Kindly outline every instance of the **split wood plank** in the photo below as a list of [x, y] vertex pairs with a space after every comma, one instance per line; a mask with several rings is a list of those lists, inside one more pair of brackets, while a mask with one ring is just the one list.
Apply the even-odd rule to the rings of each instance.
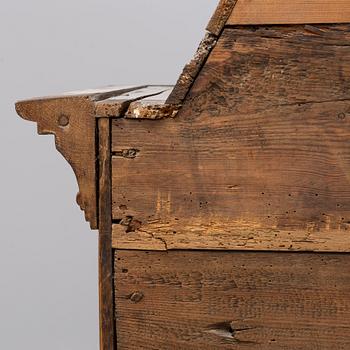
[[350, 252], [350, 192], [349, 188], [350, 158], [349, 140], [350, 136], [350, 34], [349, 25], [324, 26], [303, 27], [226, 28], [195, 83], [177, 117], [156, 121], [146, 120], [142, 121], [121, 119], [112, 121], [112, 137], [113, 217], [116, 222], [113, 228], [113, 247], [127, 249], [221, 249], [333, 251]]
[[256, 25], [279, 24], [301, 24], [346, 23], [350, 23], [350, 2], [347, 0], [262, 0], [238, 0], [236, 5], [233, 10], [231, 15], [226, 24], [229, 25]]
[[166, 101], [173, 89], [173, 86], [150, 86], [152, 85], [114, 97], [96, 102], [95, 109], [96, 118], [105, 117], [118, 118], [122, 117], [140, 119], [159, 119], [169, 117], [174, 117], [179, 109], [180, 105], [167, 104]]
[[115, 301], [117, 313], [117, 347], [122, 349], [173, 350], [251, 349], [268, 350], [312, 350], [327, 349], [342, 350], [350, 348], [350, 255], [346, 254], [226, 252], [175, 251], [171, 252], [117, 251], [115, 257]]

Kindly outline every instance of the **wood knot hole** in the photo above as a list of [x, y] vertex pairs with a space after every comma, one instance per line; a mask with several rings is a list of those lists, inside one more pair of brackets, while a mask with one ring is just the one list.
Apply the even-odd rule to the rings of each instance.
[[67, 115], [61, 114], [58, 118], [58, 122], [59, 126], [64, 127], [68, 126], [69, 122], [69, 117]]
[[130, 300], [135, 303], [139, 303], [144, 297], [143, 293], [139, 291], [135, 291], [137, 292], [132, 293], [130, 297]]

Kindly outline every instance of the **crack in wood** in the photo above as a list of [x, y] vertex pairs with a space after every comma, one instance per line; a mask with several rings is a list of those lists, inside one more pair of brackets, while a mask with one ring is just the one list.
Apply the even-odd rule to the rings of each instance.
[[252, 331], [250, 330], [254, 330], [258, 327], [237, 327], [237, 329], [234, 325], [235, 321], [227, 321], [218, 323], [210, 325], [209, 325], [208, 329], [204, 332], [226, 339], [224, 340], [229, 340], [234, 343], [249, 344], [258, 344], [257, 342], [249, 340], [243, 340], [239, 339], [239, 335], [242, 333]]

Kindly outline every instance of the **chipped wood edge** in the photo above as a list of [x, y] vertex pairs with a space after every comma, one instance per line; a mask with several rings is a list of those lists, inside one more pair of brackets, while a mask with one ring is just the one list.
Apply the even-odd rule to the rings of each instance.
[[125, 115], [125, 119], [139, 119], [158, 120], [168, 118], [175, 118], [181, 106], [182, 105], [166, 104], [161, 103], [163, 102], [156, 103], [158, 102], [149, 102], [138, 101], [131, 103]]
[[159, 100], [153, 99], [161, 95], [169, 89], [161, 90], [156, 93], [148, 94], [146, 89], [146, 93], [135, 98], [131, 96], [127, 98], [119, 100], [106, 100], [95, 102], [95, 118], [116, 118], [139, 119], [157, 120], [167, 118], [174, 118], [181, 107], [181, 105], [171, 104], [166, 103], [163, 99]]
[[193, 59], [186, 65], [177, 82], [173, 90], [169, 96], [166, 102], [168, 104], [181, 105], [185, 99], [196, 78], [200, 72], [206, 61], [210, 53], [215, 46], [217, 42], [217, 36], [211, 33], [207, 32], [204, 38], [201, 42]]
[[221, 33], [225, 25], [230, 17], [235, 6], [237, 2], [237, 0], [220, 0], [219, 4], [207, 27], [207, 31], [217, 36], [219, 36]]
[[199, 74], [211, 52], [216, 45], [219, 38], [228, 20], [229, 19], [236, 4], [237, 0], [220, 0], [216, 10], [207, 27], [207, 32], [204, 38], [201, 42], [193, 58], [184, 68], [172, 92], [167, 99], [166, 103], [170, 104], [181, 105], [185, 99], [193, 84]]

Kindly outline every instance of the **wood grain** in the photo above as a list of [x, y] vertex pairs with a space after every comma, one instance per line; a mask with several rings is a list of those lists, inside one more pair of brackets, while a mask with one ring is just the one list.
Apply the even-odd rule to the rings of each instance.
[[56, 148], [64, 157], [72, 167], [76, 176], [79, 187], [79, 192], [77, 196], [77, 201], [80, 207], [85, 213], [86, 220], [89, 221], [92, 229], [98, 228], [97, 213], [96, 180], [96, 171], [95, 167], [96, 151], [95, 137], [96, 127], [96, 121], [94, 117], [94, 106], [88, 97], [72, 97], [53, 98], [38, 100], [24, 101], [17, 104], [17, 112], [24, 118], [38, 123], [38, 133], [43, 135], [48, 134], [54, 134], [55, 138]]
[[211, 33], [217, 36], [219, 36], [221, 33], [227, 21], [232, 13], [233, 9], [237, 2], [237, 0], [220, 0], [218, 5], [207, 27], [207, 30]]
[[111, 226], [112, 222], [111, 207], [111, 148], [110, 125], [110, 120], [106, 118], [102, 118], [98, 120], [99, 158], [99, 288], [100, 314], [100, 350], [115, 350], [115, 322], [114, 311], [113, 288], [113, 260], [111, 242]]
[[150, 85], [141, 87], [132, 91], [127, 92], [123, 94], [106, 99], [100, 100], [95, 103], [95, 115], [97, 118], [104, 117], [109, 117], [118, 118], [122, 117], [135, 118], [147, 118], [150, 109], [156, 109], [158, 114], [168, 115], [171, 108], [175, 110], [179, 108], [177, 106], [167, 105], [165, 102], [173, 88], [173, 86], [154, 86]]
[[71, 165], [76, 176], [79, 187], [79, 192], [77, 196], [77, 201], [80, 207], [85, 213], [86, 220], [89, 221], [92, 229], [98, 228], [97, 208], [96, 165], [96, 155], [97, 151], [96, 136], [95, 102], [142, 88], [138, 86], [121, 86], [70, 92], [56, 96], [38, 98], [16, 102], [16, 111], [24, 119], [36, 122], [38, 125], [38, 133], [43, 135], [50, 134], [54, 135], [57, 149]]
[[350, 22], [350, 2], [347, 0], [292, 0], [238, 0], [226, 24], [229, 25], [244, 25], [279, 24], [299, 24], [346, 23]]
[[334, 254], [212, 252], [164, 252], [118, 251], [115, 257], [115, 299], [117, 310], [117, 341], [118, 349], [189, 350], [215, 349], [304, 350], [344, 350], [350, 348], [350, 281], [349, 277], [350, 255]]
[[182, 104], [186, 97], [190, 89], [198, 75], [203, 66], [211, 51], [215, 46], [217, 42], [217, 36], [208, 32], [200, 43], [198, 48], [194, 56], [188, 64], [186, 64], [183, 70], [166, 102], [168, 104], [173, 104], [177, 105]]
[[303, 27], [226, 28], [197, 79], [177, 117], [159, 121], [114, 120], [112, 128], [113, 174], [113, 247], [133, 249], [255, 249], [333, 251], [350, 251], [349, 237], [350, 205], [349, 175], [350, 171], [350, 27], [346, 25]]

